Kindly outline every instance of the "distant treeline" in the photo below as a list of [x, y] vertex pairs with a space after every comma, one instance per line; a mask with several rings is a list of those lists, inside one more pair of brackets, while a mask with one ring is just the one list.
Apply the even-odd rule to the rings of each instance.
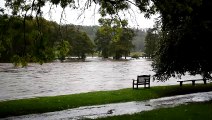
[[[137, 28], [133, 29], [133, 30], [135, 34], [135, 35], [132, 42], [133, 42], [134, 47], [132, 51], [137, 52], [144, 52], [145, 47], [144, 49], [145, 37], [146, 37], [148, 28], [144, 29], [135, 29]], [[89, 36], [92, 41], [95, 39], [96, 33], [100, 26], [87, 26], [75, 25], [75, 27], [81, 31], [85, 32]]]
[[[79, 26], [68, 24], [70, 25], [60, 25], [55, 22], [47, 20], [43, 18], [39, 18], [25, 17], [25, 18], [18, 16], [9, 16], [3, 13], [0, 17], [0, 62], [11, 62], [18, 63], [27, 64], [27, 62], [38, 62], [42, 63], [45, 62], [49, 62], [57, 58], [63, 61], [68, 56], [75, 56], [82, 59], [86, 58], [86, 54], [93, 54], [96, 50], [95, 42], [94, 41], [96, 37], [96, 33], [100, 27], [98, 26]], [[144, 51], [144, 41], [146, 34], [146, 30], [139, 30], [133, 29], [135, 35], [133, 38], [133, 43], [134, 47], [131, 51]]]

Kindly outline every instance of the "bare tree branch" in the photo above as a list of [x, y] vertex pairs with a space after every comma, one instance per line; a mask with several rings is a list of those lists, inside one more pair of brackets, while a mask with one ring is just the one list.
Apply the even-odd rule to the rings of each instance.
[[128, 2], [132, 4], [137, 7], [137, 5], [131, 1], [129, 0], [125, 0]]

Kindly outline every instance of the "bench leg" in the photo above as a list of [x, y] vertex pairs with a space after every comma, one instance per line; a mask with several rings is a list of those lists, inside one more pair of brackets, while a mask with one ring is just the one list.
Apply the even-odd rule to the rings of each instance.
[[192, 85], [194, 86], [195, 85], [195, 81], [192, 81]]
[[181, 87], [183, 82], [181, 81], [180, 81], [180, 85]]
[[206, 79], [203, 79], [204, 83], [205, 85], [206, 83]]
[[146, 83], [145, 85], [144, 83], [144, 88], [150, 88], [150, 83]]
[[134, 83], [132, 83], [132, 86], [134, 90]]

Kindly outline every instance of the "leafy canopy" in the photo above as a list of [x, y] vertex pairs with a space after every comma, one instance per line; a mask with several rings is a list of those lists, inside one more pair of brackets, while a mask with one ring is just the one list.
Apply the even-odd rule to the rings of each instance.
[[179, 75], [183, 75], [188, 72], [193, 75], [197, 74], [201, 74], [205, 78], [211, 78], [212, 68], [212, 59], [210, 55], [212, 48], [210, 44], [212, 39], [212, 17], [206, 13], [212, 9], [212, 1], [208, 0], [185, 0], [181, 1], [171, 0], [153, 0], [154, 3], [158, 10], [161, 14], [162, 30], [162, 36], [159, 42], [157, 51], [156, 56], [154, 60], [153, 67], [157, 77], [160, 79], [165, 80], [172, 76]]
[[[155, 55], [153, 65], [153, 69], [156, 73], [156, 77], [159, 79], [164, 80], [176, 75], [182, 75], [188, 72], [194, 75], [199, 74], [206, 78], [210, 78], [212, 71], [212, 59], [210, 55], [210, 52], [212, 48], [210, 45], [212, 37], [212, 16], [208, 14], [212, 8], [212, 0], [147, 0], [133, 0], [135, 1], [127, 0], [86, 0], [85, 4], [85, 8], [88, 8], [93, 2], [100, 5], [101, 7], [99, 11], [104, 16], [113, 14], [117, 14], [121, 10], [130, 9], [131, 5], [135, 5], [139, 8], [141, 12], [145, 13], [145, 16], [148, 17], [156, 12], [160, 12], [161, 24], [161, 33], [160, 39], [158, 43], [157, 51]], [[12, 9], [15, 16], [19, 11], [25, 11], [26, 14], [30, 10], [35, 12], [37, 16], [42, 14], [41, 9], [48, 1], [54, 5], [59, 5], [63, 8], [70, 6], [74, 8], [78, 8], [79, 0], [6, 0], [6, 5]], [[5, 48], [0, 47], [1, 50]]]
[[99, 21], [101, 25], [96, 34], [95, 43], [97, 47], [97, 51], [98, 51], [101, 53], [102, 57], [107, 58], [112, 55], [115, 59], [119, 59], [124, 55], [126, 59], [126, 57], [130, 52], [133, 47], [134, 47], [132, 43], [133, 38], [135, 35], [133, 30], [128, 28], [127, 27], [128, 24], [126, 20], [121, 20], [121, 21], [116, 18], [112, 19], [106, 19], [101, 18]]

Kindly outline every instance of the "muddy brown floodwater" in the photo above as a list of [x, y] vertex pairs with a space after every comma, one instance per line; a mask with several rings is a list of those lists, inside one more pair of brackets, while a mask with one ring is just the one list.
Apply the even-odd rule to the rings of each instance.
[[[41, 96], [50, 96], [71, 94], [94, 91], [117, 90], [117, 89], [128, 88], [132, 87], [132, 79], [136, 79], [136, 76], [142, 74], [148, 74], [153, 75], [154, 73], [152, 70], [151, 63], [152, 61], [142, 58], [135, 60], [124, 61], [120, 61], [102, 60], [101, 58], [93, 57], [88, 57], [85, 62], [69, 62], [59, 63], [61, 62], [46, 63], [42, 65], [36, 64], [29, 64], [29, 66], [24, 68], [15, 68], [12, 64], [8, 63], [0, 63], [0, 101], [17, 99], [26, 98], [31, 98]], [[175, 77], [166, 82], [153, 82], [151, 77], [151, 86], [168, 85], [178, 84]], [[187, 75], [182, 77], [186, 79], [200, 78], [200, 76], [191, 76]]]

